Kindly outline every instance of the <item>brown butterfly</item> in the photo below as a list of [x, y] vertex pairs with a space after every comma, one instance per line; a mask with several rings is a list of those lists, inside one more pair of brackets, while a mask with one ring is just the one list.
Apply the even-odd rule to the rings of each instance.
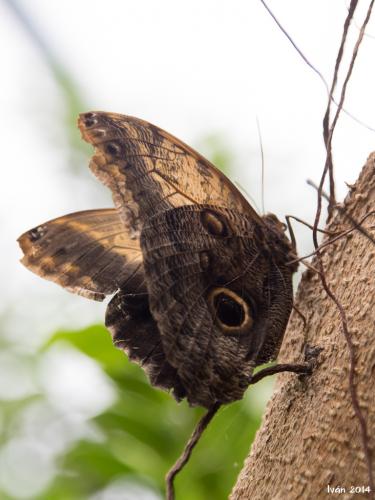
[[186, 398], [190, 404], [210, 408], [215, 402], [226, 403], [242, 398], [255, 366], [276, 358], [292, 306], [292, 275], [297, 266], [287, 264], [295, 258], [294, 250], [284, 233], [285, 227], [271, 214], [260, 217], [233, 184], [217, 169], [198, 153], [166, 132], [140, 119], [113, 113], [93, 112], [80, 115], [78, 123], [83, 138], [96, 148], [90, 164], [91, 170], [112, 192], [116, 208], [77, 212], [45, 223], [23, 234], [18, 240], [24, 253], [22, 263], [36, 274], [55, 282], [72, 292], [97, 300], [116, 292], [107, 309], [106, 324], [112, 333], [114, 342], [144, 367], [153, 385], [172, 391], [176, 399]]
[[[288, 264], [295, 259], [295, 250], [285, 235], [285, 226], [272, 214], [259, 216], [229, 180], [201, 155], [179, 140], [155, 126], [136, 118], [105, 112], [93, 112], [80, 115], [78, 123], [84, 139], [96, 148], [90, 164], [91, 170], [112, 192], [116, 208], [78, 212], [45, 223], [23, 234], [18, 240], [25, 255], [21, 262], [36, 274], [59, 284], [68, 290], [96, 300], [115, 293], [107, 308], [106, 324], [113, 336], [114, 343], [126, 351], [129, 357], [143, 366], [153, 385], [171, 391], [178, 401], [185, 397], [191, 405], [200, 405], [211, 409], [241, 398], [248, 385], [262, 377], [252, 375], [256, 366], [276, 358], [292, 307], [292, 275], [297, 266]], [[306, 372], [306, 365], [277, 365], [272, 369], [264, 369], [265, 375], [284, 370]]]

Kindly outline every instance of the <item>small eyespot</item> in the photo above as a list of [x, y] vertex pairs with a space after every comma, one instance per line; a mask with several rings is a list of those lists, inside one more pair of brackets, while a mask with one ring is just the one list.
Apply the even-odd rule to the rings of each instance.
[[208, 297], [208, 302], [213, 316], [216, 322], [222, 329], [224, 333], [231, 334], [239, 334], [248, 332], [253, 324], [253, 317], [251, 308], [245, 300], [230, 289], [222, 287], [212, 289]]
[[83, 122], [86, 128], [90, 128], [97, 124], [98, 122], [97, 118], [96, 118], [94, 113], [86, 113], [83, 118]]
[[97, 124], [97, 120], [95, 119], [88, 118], [84, 120], [84, 123], [87, 128], [89, 128]]
[[30, 241], [35, 242], [44, 237], [47, 231], [46, 230], [44, 226], [39, 226], [29, 231], [29, 237]]
[[228, 229], [227, 222], [222, 214], [210, 209], [202, 210], [200, 217], [201, 217], [201, 222], [206, 231], [211, 235], [224, 237], [228, 236]]
[[121, 146], [116, 142], [108, 142], [105, 146], [105, 152], [110, 155], [115, 156], [119, 156], [121, 153]]

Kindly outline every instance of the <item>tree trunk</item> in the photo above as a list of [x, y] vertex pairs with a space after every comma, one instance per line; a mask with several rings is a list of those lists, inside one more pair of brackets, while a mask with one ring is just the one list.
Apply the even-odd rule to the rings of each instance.
[[[352, 491], [351, 487], [369, 487], [369, 475], [359, 421], [354, 412], [349, 387], [350, 357], [337, 307], [327, 295], [317, 274], [307, 269], [302, 278], [295, 303], [308, 321], [304, 329], [300, 316], [294, 312], [291, 316], [279, 358], [280, 362], [301, 362], [303, 348], [306, 343], [323, 348], [312, 376], [302, 379], [292, 374], [279, 374], [274, 394], [268, 405], [261, 427], [231, 495], [231, 500], [246, 499], [279, 500], [341, 498], [373, 498], [364, 490]], [[370, 451], [375, 449], [375, 245], [365, 236], [355, 229], [348, 237], [344, 237], [323, 249], [323, 261], [328, 285], [342, 304], [347, 315], [349, 333], [353, 341], [356, 367], [354, 381], [360, 406], [367, 425]], [[344, 204], [346, 211], [358, 222], [368, 213], [375, 210], [375, 152], [369, 158], [357, 182], [351, 189]], [[328, 229], [336, 231], [348, 229], [352, 225], [340, 210], [329, 225]], [[374, 213], [362, 224], [372, 236], [375, 218]], [[345, 488], [340, 495], [334, 494], [329, 488]], [[375, 452], [372, 459], [374, 471]]]

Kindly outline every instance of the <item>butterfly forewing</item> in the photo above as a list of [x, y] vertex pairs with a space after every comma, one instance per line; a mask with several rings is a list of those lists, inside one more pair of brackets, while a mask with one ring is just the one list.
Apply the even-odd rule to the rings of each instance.
[[70, 214], [47, 222], [21, 235], [18, 240], [24, 255], [22, 262], [30, 270], [44, 278], [55, 282], [72, 292], [97, 300], [103, 300], [106, 295], [113, 293], [121, 286], [126, 286], [129, 292], [145, 289], [143, 270], [142, 257], [138, 239], [132, 239], [125, 230], [117, 210], [113, 209], [103, 209], [84, 211]]
[[203, 203], [232, 208], [260, 219], [244, 197], [223, 174], [197, 152], [160, 128], [133, 117], [111, 113], [94, 112], [80, 115], [79, 127], [85, 140], [95, 146], [95, 153], [90, 166], [99, 179], [112, 190], [116, 206], [122, 211], [124, 222], [137, 231], [149, 217], [174, 207]]

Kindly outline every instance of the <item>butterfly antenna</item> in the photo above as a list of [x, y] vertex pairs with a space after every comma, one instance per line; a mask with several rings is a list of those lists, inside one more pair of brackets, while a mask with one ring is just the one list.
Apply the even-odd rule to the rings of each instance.
[[188, 461], [194, 448], [195, 447], [204, 431], [217, 412], [221, 405], [218, 401], [213, 405], [199, 421], [194, 431], [186, 445], [182, 454], [166, 475], [166, 500], [175, 500], [174, 481], [175, 476], [181, 471]]
[[256, 120], [259, 143], [261, 155], [261, 197], [262, 215], [266, 214], [265, 213], [264, 194], [264, 175], [265, 171], [264, 164], [264, 152], [262, 138], [259, 120], [257, 115]]

